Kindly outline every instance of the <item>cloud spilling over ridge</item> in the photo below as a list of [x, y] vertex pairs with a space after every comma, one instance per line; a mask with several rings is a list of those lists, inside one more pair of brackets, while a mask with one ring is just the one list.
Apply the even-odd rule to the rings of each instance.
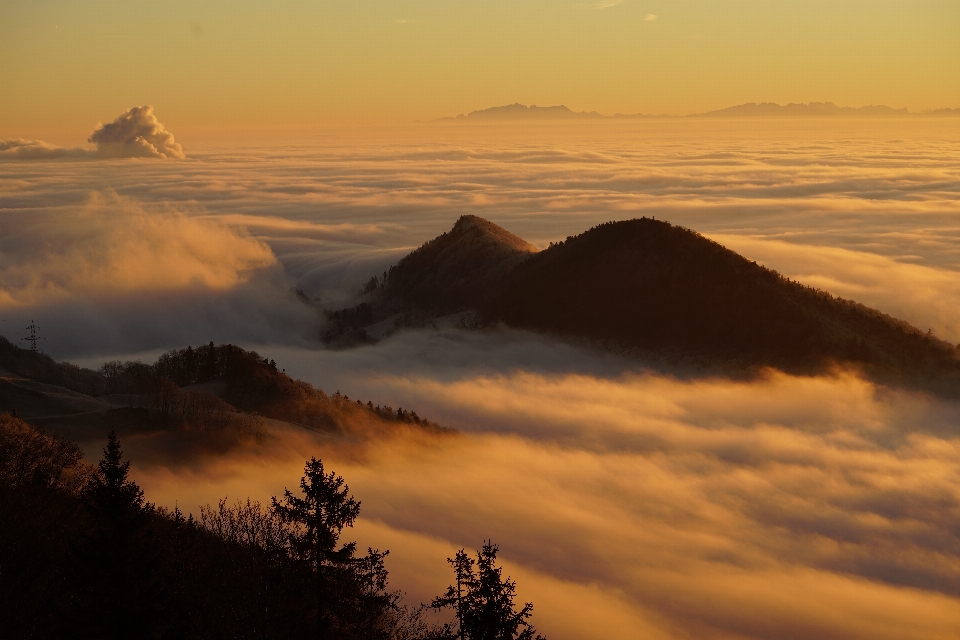
[[[949, 341], [960, 341], [960, 316], [955, 305], [960, 298], [960, 280], [956, 271], [897, 261], [890, 257], [835, 247], [802, 245], [778, 240], [763, 239], [740, 235], [713, 235], [713, 239], [746, 257], [764, 264], [772, 265], [808, 286], [819, 288], [841, 297], [884, 309], [886, 313], [907, 321], [923, 330], [931, 329], [937, 336]], [[884, 293], [890, 289], [898, 291], [896, 297]]]
[[83, 206], [55, 212], [31, 212], [27, 215], [8, 214], [4, 216], [5, 232], [0, 240], [0, 307], [25, 305], [49, 298], [78, 295], [95, 299], [132, 291], [147, 293], [191, 288], [226, 289], [245, 281], [252, 271], [274, 265], [275, 259], [269, 247], [241, 232], [213, 221], [189, 217], [173, 209], [144, 206], [135, 200], [109, 191], [93, 192]]
[[180, 144], [175, 141], [174, 137], [154, 115], [152, 105], [131, 107], [109, 124], [98, 124], [87, 141], [97, 146], [94, 150], [79, 147], [69, 148], [60, 147], [42, 141], [18, 139], [0, 141], [0, 159], [26, 160], [61, 159], [95, 159], [140, 157], [147, 158], [182, 159], [186, 157]]
[[242, 230], [183, 208], [147, 203], [106, 190], [87, 193], [85, 202], [42, 210], [7, 211], [2, 214], [0, 241], [0, 310], [5, 321], [0, 331], [15, 341], [17, 329], [35, 319], [46, 337], [44, 349], [58, 357], [163, 348], [213, 340], [220, 342], [269, 342], [277, 339], [290, 344], [304, 344], [320, 323], [315, 310], [302, 304], [293, 293], [293, 286], [269, 246]]
[[[477, 373], [444, 362], [396, 362], [397, 352], [387, 344], [357, 352], [305, 354], [318, 376], [354, 365], [342, 388], [355, 398], [394, 401], [468, 433], [438, 440], [406, 438], [353, 445], [293, 430], [261, 455], [227, 456], [176, 473], [164, 467], [137, 467], [133, 472], [151, 498], [191, 509], [225, 495], [266, 499], [295, 483], [305, 458], [316, 454], [345, 477], [364, 508], [355, 534], [361, 543], [392, 549], [388, 563], [393, 581], [416, 601], [437, 595], [450, 581], [443, 559], [462, 546], [476, 547], [488, 536], [501, 544], [508, 573], [518, 580], [522, 600], [534, 600], [537, 629], [558, 640], [636, 638], [639, 629], [649, 638], [848, 639], [952, 638], [960, 628], [960, 542], [954, 524], [960, 513], [958, 405], [877, 387], [847, 372], [813, 379], [773, 373], [753, 382], [706, 378], [686, 380], [644, 372], [606, 375], [508, 371], [509, 349], [490, 355], [481, 337], [443, 343], [446, 360], [500, 367], [504, 373]], [[603, 356], [580, 350], [566, 354], [573, 369], [613, 370]], [[514, 342], [517, 360], [557, 357], [550, 344]], [[401, 340], [428, 340], [429, 333], [411, 333]], [[286, 355], [268, 353], [290, 370]], [[378, 369], [374, 356], [378, 350], [387, 367]]]

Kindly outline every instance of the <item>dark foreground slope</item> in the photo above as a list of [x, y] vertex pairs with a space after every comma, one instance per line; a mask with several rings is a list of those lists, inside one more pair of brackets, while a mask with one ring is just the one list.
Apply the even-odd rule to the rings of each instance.
[[813, 372], [835, 363], [852, 362], [883, 378], [932, 384], [940, 390], [960, 390], [960, 361], [956, 348], [888, 315], [792, 281], [686, 229], [655, 220], [641, 219], [604, 224], [541, 252], [516, 267], [503, 279], [496, 297], [482, 308], [488, 317], [513, 326], [571, 336], [591, 338], [621, 348], [749, 366], [773, 366], [790, 371]]
[[[484, 325], [497, 323], [601, 344], [615, 350], [739, 371], [770, 367], [798, 373], [817, 373], [838, 364], [853, 364], [878, 380], [916, 386], [950, 395], [960, 395], [960, 360], [957, 348], [879, 311], [803, 285], [751, 261], [688, 229], [646, 218], [604, 224], [538, 252], [519, 238], [480, 218], [464, 216], [450, 232], [428, 243], [399, 262], [372, 291], [372, 301], [364, 304], [367, 319], [381, 319], [397, 312], [430, 317], [468, 309], [475, 311]], [[345, 309], [343, 316], [361, 320], [355, 311]]]
[[[454, 640], [451, 627], [426, 623], [421, 609], [402, 606], [400, 593], [387, 590], [386, 552], [357, 553], [356, 543], [337, 538], [355, 521], [360, 508], [341, 479], [315, 459], [307, 463], [301, 487], [310, 494], [300, 498], [290, 493], [266, 506], [250, 500], [201, 507], [198, 518], [151, 505], [128, 473], [130, 465], [113, 433], [97, 467], [84, 462], [79, 446], [63, 438], [50, 435], [11, 414], [0, 413], [0, 637], [27, 640], [85, 638], [100, 640], [159, 639], [231, 639]], [[337, 515], [320, 518], [317, 513], [330, 513], [331, 502], [338, 507]], [[304, 506], [302, 512], [289, 507], [299, 499]], [[307, 522], [318, 523], [307, 534]]]

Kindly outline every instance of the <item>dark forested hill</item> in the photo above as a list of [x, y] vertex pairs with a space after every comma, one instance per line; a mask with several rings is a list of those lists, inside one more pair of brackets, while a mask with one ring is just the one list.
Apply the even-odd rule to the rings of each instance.
[[960, 389], [960, 363], [957, 348], [881, 312], [794, 282], [689, 230], [660, 221], [643, 219], [603, 224], [527, 259], [505, 277], [497, 296], [484, 306], [486, 314], [510, 325], [560, 334], [593, 338], [612, 344], [656, 353], [698, 357], [749, 366], [768, 365], [791, 371], [811, 372], [835, 362], [853, 362], [880, 376], [930, 381], [940, 387]]
[[[502, 322], [510, 326], [592, 341], [617, 350], [743, 369], [770, 366], [793, 372], [813, 373], [839, 363], [852, 363], [881, 380], [917, 385], [952, 395], [960, 394], [960, 360], [957, 348], [884, 313], [790, 280], [690, 230], [647, 218], [603, 224], [539, 252], [517, 237], [480, 218], [463, 217], [452, 230], [405, 257], [377, 284], [373, 315], [399, 309], [437, 315], [465, 309], [475, 310], [486, 324]], [[480, 240], [466, 241], [474, 233]]]
[[367, 435], [390, 429], [411, 427], [437, 433], [448, 431], [406, 409], [353, 400], [338, 391], [330, 395], [304, 381], [292, 379], [272, 361], [234, 345], [224, 344], [172, 350], [160, 356], [155, 363], [109, 361], [95, 371], [67, 363], [57, 363], [47, 356], [19, 348], [0, 336], [0, 412], [8, 412], [42, 425], [56, 433], [68, 433], [79, 441], [103, 438], [111, 429], [123, 434], [168, 433], [183, 450], [188, 439], [200, 447], [224, 448], [263, 437], [264, 417], [315, 431]]

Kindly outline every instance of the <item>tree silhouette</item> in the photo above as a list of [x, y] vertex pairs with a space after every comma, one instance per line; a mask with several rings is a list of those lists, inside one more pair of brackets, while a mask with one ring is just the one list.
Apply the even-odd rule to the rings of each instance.
[[290, 556], [297, 561], [307, 564], [313, 571], [317, 610], [317, 637], [323, 639], [331, 637], [375, 637], [378, 618], [393, 601], [385, 592], [387, 573], [382, 560], [388, 554], [369, 549], [366, 556], [356, 557], [356, 542], [338, 543], [343, 529], [352, 526], [359, 513], [361, 503], [349, 495], [349, 488], [341, 477], [332, 472], [326, 473], [322, 461], [312, 457], [306, 464], [300, 486], [303, 498], [286, 489], [282, 501], [272, 498], [272, 508], [290, 526], [288, 538]]
[[133, 517], [144, 508], [143, 492], [136, 483], [127, 479], [130, 463], [129, 461], [124, 462], [121, 446], [115, 431], [110, 431], [107, 446], [103, 449], [104, 454], [97, 467], [97, 472], [91, 478], [88, 484], [86, 494], [88, 505], [95, 515], [100, 516], [115, 524], [121, 519]]
[[111, 431], [104, 453], [86, 487], [83, 498], [94, 526], [78, 543], [72, 575], [80, 587], [72, 615], [83, 621], [75, 632], [77, 636], [103, 639], [147, 637], [156, 626], [163, 606], [157, 558], [157, 542], [149, 525], [149, 515], [154, 507], [144, 502], [143, 492], [136, 483], [128, 479], [129, 461], [124, 461], [120, 442], [115, 432]]
[[528, 602], [518, 611], [514, 609], [516, 583], [508, 577], [503, 579], [502, 568], [496, 565], [497, 546], [488, 540], [473, 561], [462, 548], [453, 558], [448, 558], [448, 562], [454, 570], [457, 584], [448, 587], [444, 595], [434, 599], [431, 606], [436, 609], [452, 608], [456, 611], [458, 626], [457, 637], [461, 640], [544, 640], [527, 620], [532, 616], [533, 604]]

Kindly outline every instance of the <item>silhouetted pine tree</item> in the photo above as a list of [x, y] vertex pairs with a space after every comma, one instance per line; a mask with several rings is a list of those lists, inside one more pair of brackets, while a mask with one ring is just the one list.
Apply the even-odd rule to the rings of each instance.
[[157, 563], [157, 542], [151, 535], [148, 514], [154, 507], [144, 503], [143, 492], [135, 482], [128, 480], [129, 461], [124, 462], [120, 443], [115, 432], [111, 432], [103, 456], [83, 495], [84, 504], [92, 517], [93, 529], [77, 543], [72, 579], [80, 587], [69, 616], [75, 620], [77, 636], [104, 639], [148, 638], [157, 634], [159, 621], [158, 614], [163, 609]]
[[448, 562], [454, 570], [457, 582], [456, 586], [450, 585], [444, 595], [434, 599], [431, 606], [436, 609], [455, 608], [459, 629], [456, 637], [462, 640], [544, 640], [527, 620], [532, 616], [533, 604], [528, 602], [518, 612], [514, 608], [516, 582], [502, 576], [502, 568], [495, 565], [498, 546], [488, 541], [478, 553], [476, 562], [462, 549], [452, 558], [448, 558]]
[[303, 498], [286, 489], [282, 502], [272, 498], [272, 507], [291, 527], [289, 535], [290, 555], [294, 560], [308, 564], [313, 571], [317, 608], [317, 637], [324, 640], [331, 638], [377, 638], [379, 620], [394, 603], [394, 599], [385, 592], [387, 573], [382, 560], [387, 554], [370, 549], [365, 557], [356, 557], [356, 542], [338, 545], [343, 528], [352, 526], [359, 513], [360, 503], [352, 497], [342, 477], [326, 472], [320, 460], [313, 458], [306, 464], [300, 486]]

